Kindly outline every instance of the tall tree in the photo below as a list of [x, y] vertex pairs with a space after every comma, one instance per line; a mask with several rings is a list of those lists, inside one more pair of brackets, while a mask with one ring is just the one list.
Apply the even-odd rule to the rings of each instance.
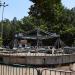
[[11, 29], [11, 21], [10, 23], [9, 19], [5, 19], [4, 21], [3, 19], [3, 45], [8, 45], [9, 41], [9, 36]]
[[42, 18], [43, 19], [48, 23], [49, 32], [51, 29], [52, 31], [52, 29], [58, 22], [59, 17], [61, 16], [63, 11], [63, 7], [61, 3], [61, 0], [29, 0], [31, 1], [35, 4], [31, 6], [29, 14], [37, 18], [38, 19]]

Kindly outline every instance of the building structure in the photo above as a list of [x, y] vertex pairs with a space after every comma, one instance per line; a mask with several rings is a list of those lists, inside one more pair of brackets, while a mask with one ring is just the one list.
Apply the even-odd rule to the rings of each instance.
[[14, 47], [21, 47], [34, 46], [38, 47], [41, 46], [50, 46], [52, 44], [50, 40], [51, 39], [55, 38], [59, 38], [60, 36], [55, 33], [53, 33], [47, 32], [38, 28], [34, 28], [36, 29], [26, 32], [25, 34], [21, 33], [15, 34]]

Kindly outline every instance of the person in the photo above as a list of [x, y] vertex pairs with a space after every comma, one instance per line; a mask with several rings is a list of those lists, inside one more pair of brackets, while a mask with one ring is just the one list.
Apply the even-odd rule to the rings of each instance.
[[55, 50], [56, 50], [54, 46], [52, 49], [52, 54], [54, 54]]

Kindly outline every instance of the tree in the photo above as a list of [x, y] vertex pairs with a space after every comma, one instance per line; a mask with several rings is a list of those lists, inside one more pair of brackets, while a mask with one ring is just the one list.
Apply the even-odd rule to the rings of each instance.
[[35, 19], [38, 19], [42, 18], [44, 20], [48, 23], [47, 26], [49, 31], [53, 31], [53, 27], [56, 25], [57, 25], [59, 18], [62, 14], [63, 10], [64, 7], [62, 6], [61, 1], [62, 0], [29, 0], [31, 1], [35, 4], [31, 6], [29, 14], [35, 17], [37, 18]]
[[3, 36], [2, 34], [3, 38], [3, 45], [8, 45], [9, 38], [9, 34], [11, 29], [11, 25], [9, 24], [11, 24], [9, 20], [8, 19], [4, 19], [6, 20], [3, 20]]
[[45, 21], [48, 31], [55, 32], [61, 35], [62, 40], [65, 40], [65, 43], [69, 44], [67, 45], [72, 45], [75, 35], [75, 18], [74, 20], [75, 16], [75, 8], [73, 8], [70, 10], [66, 8], [65, 9], [61, 2], [61, 0], [29, 0], [32, 1], [34, 3], [31, 7], [30, 10], [29, 15], [33, 16], [37, 19], [40, 20], [38, 19], [43, 19], [43, 21]]
[[31, 16], [22, 18], [20, 22], [21, 22], [20, 26], [23, 31], [23, 32], [28, 31], [33, 29], [35, 25], [34, 21], [34, 17], [29, 17]]

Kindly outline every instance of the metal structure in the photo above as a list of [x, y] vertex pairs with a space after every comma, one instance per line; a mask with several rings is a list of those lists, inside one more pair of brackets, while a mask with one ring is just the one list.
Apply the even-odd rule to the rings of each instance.
[[0, 75], [75, 75], [75, 71], [68, 71], [60, 70], [48, 69], [50, 68], [46, 69], [42, 68], [43, 69], [39, 68], [26, 67], [22, 65], [18, 66], [16, 65], [10, 66], [2, 65], [2, 68], [0, 65], [1, 72], [0, 70]]
[[16, 41], [18, 39], [22, 40], [20, 39], [28, 40], [32, 40], [36, 41], [35, 46], [37, 46], [37, 50], [39, 46], [43, 46], [43, 41], [53, 38], [56, 38], [61, 37], [55, 33], [50, 33], [46, 31], [39, 29], [41, 28], [36, 28], [33, 30], [29, 31], [24, 34], [26, 35], [19, 36], [19, 34], [16, 35], [18, 36], [15, 36]]

